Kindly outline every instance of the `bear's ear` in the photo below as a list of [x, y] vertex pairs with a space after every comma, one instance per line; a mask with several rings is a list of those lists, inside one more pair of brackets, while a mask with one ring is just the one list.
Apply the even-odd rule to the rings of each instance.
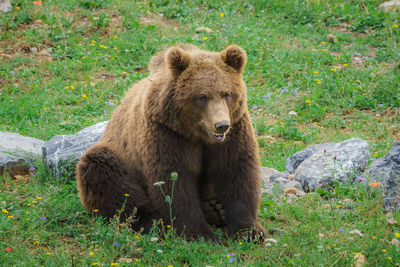
[[221, 52], [220, 55], [221, 58], [224, 63], [233, 68], [240, 73], [242, 73], [244, 69], [244, 67], [246, 63], [247, 58], [246, 53], [242, 48], [236, 45], [230, 45], [230, 46]]
[[168, 65], [168, 67], [176, 77], [178, 76], [189, 66], [190, 62], [190, 55], [178, 47], [173, 47], [168, 50], [166, 57], [166, 61]]

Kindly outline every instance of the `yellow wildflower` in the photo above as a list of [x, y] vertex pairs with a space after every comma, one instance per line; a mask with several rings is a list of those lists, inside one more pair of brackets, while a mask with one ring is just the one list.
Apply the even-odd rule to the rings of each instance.
[[94, 252], [90, 252], [89, 255], [92, 257], [94, 257]]
[[374, 236], [372, 236], [372, 239], [376, 239], [376, 237]]
[[203, 41], [206, 41], [208, 38], [207, 37], [203, 37]]
[[28, 202], [27, 206], [31, 206], [30, 202], [29, 204]]
[[319, 84], [323, 83], [322, 82], [320, 79], [316, 79], [316, 83]]
[[397, 26], [399, 25], [395, 24], [391, 26], [396, 29], [399, 27]]
[[72, 84], [70, 87], [71, 90], [74, 90], [75, 88]]
[[224, 17], [225, 16], [224, 13], [220, 13], [219, 15], [220, 17]]
[[137, 262], [141, 261], [139, 259], [135, 258], [135, 261]]
[[313, 48], [312, 51], [315, 52], [317, 50]]
[[40, 242], [39, 241], [35, 241], [34, 244], [35, 245], [39, 245]]
[[327, 43], [323, 41], [320, 43], [323, 44], [323, 45]]
[[131, 194], [125, 193], [124, 196], [129, 197], [130, 195]]
[[[38, 202], [34, 200], [30, 202], [32, 202], [32, 203], [36, 204]], [[46, 108], [45, 110], [47, 110]]]
[[82, 94], [82, 97], [85, 98], [88, 96], [86, 94]]
[[19, 10], [22, 8], [19, 6], [17, 6], [16, 9]]
[[347, 67], [349, 65], [345, 63], [345, 64], [342, 65], [345, 67]]
[[94, 262], [93, 261], [92, 266], [100, 266], [99, 262]]
[[8, 214], [8, 210], [4, 209], [2, 209], [2, 212], [6, 214]]
[[111, 266], [116, 266], [120, 263], [111, 263]]
[[36, 199], [41, 200], [43, 198], [41, 197], [36, 197]]
[[319, 74], [319, 72], [317, 71], [312, 72], [315, 74]]
[[400, 237], [400, 233], [397, 232], [394, 234], [395, 238], [399, 238]]
[[15, 217], [13, 216], [8, 216], [9, 219], [13, 219]]
[[46, 255], [51, 255], [51, 253], [49, 252], [47, 252]]
[[97, 209], [93, 209], [93, 212], [99, 212], [99, 210]]
[[311, 101], [310, 100], [306, 100], [305, 103], [311, 103]]
[[382, 252], [385, 253], [388, 251], [386, 249], [382, 249]]
[[391, 257], [387, 257], [388, 261], [389, 260], [393, 259]]

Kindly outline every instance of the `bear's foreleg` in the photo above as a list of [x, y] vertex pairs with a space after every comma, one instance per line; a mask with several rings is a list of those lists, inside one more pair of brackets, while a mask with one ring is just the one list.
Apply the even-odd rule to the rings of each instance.
[[206, 172], [207, 177], [213, 185], [217, 200], [222, 203], [225, 210], [226, 223], [229, 231], [230, 237], [235, 239], [245, 237], [245, 239], [263, 242], [265, 234], [265, 230], [258, 222], [258, 214], [261, 192], [260, 170], [258, 152], [258, 147], [249, 117], [246, 114], [242, 119], [233, 126], [226, 142], [220, 145], [212, 146], [208, 147], [206, 153], [207, 157]]
[[77, 181], [80, 199], [84, 207], [90, 212], [94, 212], [106, 217], [110, 218], [116, 215], [122, 208], [121, 219], [124, 220], [130, 216], [134, 216], [133, 226], [134, 230], [140, 230], [149, 231], [152, 225], [152, 214], [146, 193], [144, 189], [135, 178], [130, 176], [120, 160], [112, 150], [100, 144], [97, 144], [90, 148], [81, 158], [77, 166]]

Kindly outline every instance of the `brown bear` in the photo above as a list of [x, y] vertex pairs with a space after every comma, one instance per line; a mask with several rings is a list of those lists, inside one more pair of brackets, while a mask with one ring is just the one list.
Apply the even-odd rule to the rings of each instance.
[[[257, 222], [260, 199], [260, 184], [258, 146], [248, 112], [246, 88], [241, 76], [246, 62], [246, 52], [238, 46], [232, 45], [219, 53], [204, 51], [192, 45], [174, 45], [153, 57], [150, 64], [150, 75], [132, 86], [120, 104], [113, 113], [102, 138], [83, 155], [77, 165], [77, 183], [81, 202], [88, 211], [98, 210], [101, 215], [111, 218], [124, 205], [123, 215], [127, 216], [135, 212], [136, 220], [133, 224], [134, 230], [149, 231], [154, 220], [162, 219], [189, 240], [203, 237], [207, 240], [218, 241], [210, 225], [224, 226], [229, 231], [229, 236], [235, 239], [245, 234], [248, 239], [265, 237], [265, 229]], [[164, 193], [172, 198], [171, 208], [165, 200]], [[170, 175], [175, 171], [179, 178], [173, 183]]]

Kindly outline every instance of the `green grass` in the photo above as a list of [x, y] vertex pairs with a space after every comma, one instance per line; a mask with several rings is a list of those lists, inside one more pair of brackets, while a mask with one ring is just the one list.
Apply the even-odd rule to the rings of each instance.
[[[249, 110], [258, 136], [262, 165], [282, 170], [287, 157], [311, 144], [344, 140], [353, 137], [359, 137], [369, 142], [371, 154], [376, 158], [386, 155], [394, 140], [400, 140], [400, 12], [383, 12], [378, 7], [381, 1], [307, 1], [285, 0], [259, 1], [153, 1], [93, 0], [44, 1], [42, 7], [21, 0], [12, 2], [13, 10], [0, 16], [0, 129], [47, 140], [58, 134], [71, 134], [83, 128], [108, 119], [113, 109], [106, 101], [118, 104], [131, 84], [147, 76], [146, 67], [152, 55], [174, 43], [188, 42], [207, 50], [220, 51], [230, 44], [238, 44], [248, 52], [248, 62], [244, 76], [248, 89]], [[369, 264], [379, 266], [400, 264], [400, 250], [389, 243], [396, 232], [400, 232], [400, 226], [385, 223], [392, 216], [383, 210], [380, 193], [349, 185], [338, 186], [332, 192], [308, 195], [291, 203], [284, 198], [264, 197], [260, 212], [260, 221], [278, 243], [268, 247], [228, 241], [222, 246], [212, 246], [204, 242], [187, 243], [172, 234], [165, 240], [154, 242], [149, 240], [156, 235], [138, 235], [114, 221], [109, 222], [86, 213], [80, 205], [74, 181], [55, 180], [43, 168], [33, 177], [13, 180], [6, 175], [0, 178], [0, 206], [10, 213], [0, 216], [0, 265], [90, 265], [95, 261], [104, 266], [127, 259], [138, 265], [174, 266], [183, 265], [203, 266], [208, 265], [274, 265], [352, 265], [355, 253], [362, 253]], [[365, 58], [361, 67], [352, 63], [354, 53], [362, 54]], [[213, 33], [195, 33], [199, 26], [211, 27]], [[330, 32], [338, 41], [332, 44], [325, 39]], [[355, 228], [365, 235], [361, 237], [348, 234]], [[288, 115], [289, 111], [295, 111], [299, 116]], [[30, 202], [38, 196], [42, 198], [35, 203]], [[230, 263], [230, 252], [236, 260]], [[12, 252], [4, 252], [6, 247], [12, 248]]]

